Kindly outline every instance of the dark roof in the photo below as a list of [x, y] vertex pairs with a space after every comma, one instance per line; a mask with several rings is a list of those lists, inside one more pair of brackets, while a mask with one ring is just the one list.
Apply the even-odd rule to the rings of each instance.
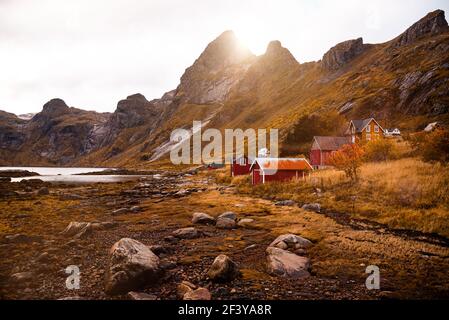
[[340, 149], [343, 145], [350, 144], [351, 142], [351, 138], [349, 137], [342, 137], [322, 136], [315, 136], [314, 138], [315, 140], [318, 144], [321, 150], [328, 151], [336, 151]]
[[354, 125], [356, 129], [356, 132], [359, 133], [374, 119], [372, 118], [368, 118], [370, 119], [358, 120], [352, 120], [352, 122]]

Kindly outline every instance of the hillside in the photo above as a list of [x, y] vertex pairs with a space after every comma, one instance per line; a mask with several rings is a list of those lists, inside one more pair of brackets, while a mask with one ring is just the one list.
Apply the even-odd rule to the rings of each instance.
[[427, 15], [393, 40], [380, 44], [365, 44], [362, 38], [346, 41], [333, 47], [317, 62], [301, 63], [278, 41], [272, 41], [263, 55], [255, 56], [239, 42], [232, 31], [225, 32], [209, 44], [194, 64], [185, 71], [177, 88], [165, 94], [162, 98], [149, 101], [141, 94], [132, 95], [118, 103], [116, 111], [112, 114], [101, 114], [68, 107], [61, 99], [50, 100], [41, 111], [29, 121], [4, 112], [0, 113], [0, 165], [50, 165], [145, 166], [152, 160], [162, 160], [169, 150], [169, 135], [174, 128], [190, 128], [193, 120], [201, 120], [208, 126], [216, 128], [280, 128], [281, 149], [284, 154], [296, 154], [307, 151], [313, 134], [334, 134], [341, 131], [347, 119], [372, 116], [388, 127], [400, 127], [405, 133], [423, 129], [428, 123], [437, 121], [445, 125], [449, 124], [449, 30], [443, 11], [438, 10]]

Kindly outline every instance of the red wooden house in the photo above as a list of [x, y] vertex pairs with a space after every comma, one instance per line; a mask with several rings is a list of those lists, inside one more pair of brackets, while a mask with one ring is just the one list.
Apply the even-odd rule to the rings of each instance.
[[254, 158], [248, 158], [247, 156], [243, 156], [238, 158], [233, 159], [233, 161], [231, 164], [231, 175], [232, 177], [237, 176], [246, 175], [250, 174], [250, 169], [251, 165], [254, 160]]
[[250, 169], [251, 171], [252, 183], [253, 185], [264, 184], [268, 182], [281, 181], [290, 181], [294, 179], [304, 179], [308, 173], [314, 169], [312, 167], [306, 159], [302, 158], [290, 158], [286, 159], [274, 158], [256, 158], [253, 162]]
[[330, 156], [336, 151], [338, 151], [342, 146], [347, 144], [351, 144], [351, 137], [333, 137], [315, 136], [313, 142], [312, 148], [310, 154], [310, 164], [316, 169], [321, 169], [330, 166], [329, 161]]

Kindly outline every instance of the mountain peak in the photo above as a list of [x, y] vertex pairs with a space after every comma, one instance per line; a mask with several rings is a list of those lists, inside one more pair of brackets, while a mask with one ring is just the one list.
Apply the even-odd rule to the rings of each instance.
[[338, 69], [352, 60], [357, 56], [363, 52], [364, 48], [363, 38], [357, 38], [359, 39], [349, 40], [340, 43], [333, 47], [323, 56], [322, 63], [324, 67], [329, 70], [336, 70]]
[[408, 45], [414, 42], [418, 39], [426, 35], [436, 35], [445, 32], [449, 31], [448, 23], [445, 18], [445, 12], [442, 10], [437, 10], [427, 14], [427, 15], [414, 24], [398, 37], [394, 41], [396, 47]]
[[298, 64], [298, 62], [288, 49], [284, 48], [279, 40], [274, 40], [269, 42], [267, 49], [264, 55], [263, 56], [264, 59], [275, 60], [279, 60], [283, 62], [284, 63], [289, 63]]
[[47, 102], [43, 107], [42, 113], [53, 116], [58, 116], [65, 113], [69, 111], [69, 108], [66, 103], [62, 99], [58, 98], [54, 98]]

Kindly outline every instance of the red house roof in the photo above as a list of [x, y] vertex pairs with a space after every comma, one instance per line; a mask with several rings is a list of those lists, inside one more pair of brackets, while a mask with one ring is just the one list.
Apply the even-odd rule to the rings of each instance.
[[250, 171], [257, 165], [262, 171], [281, 170], [293, 171], [302, 170], [314, 170], [310, 164], [306, 159], [302, 158], [256, 158], [251, 166]]

